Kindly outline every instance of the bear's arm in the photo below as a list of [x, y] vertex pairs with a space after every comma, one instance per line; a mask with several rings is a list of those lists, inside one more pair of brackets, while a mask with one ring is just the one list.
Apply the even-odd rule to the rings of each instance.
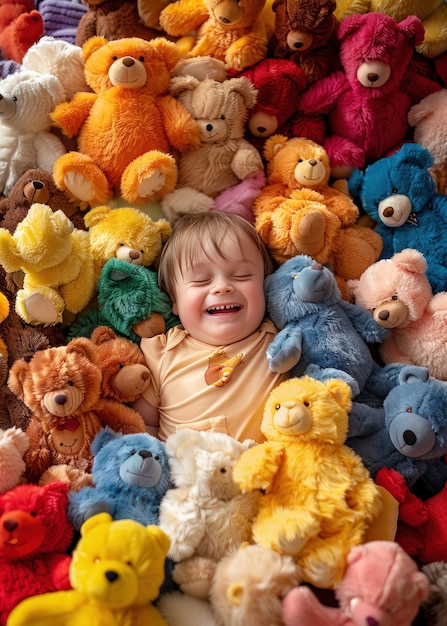
[[336, 102], [342, 94], [350, 89], [348, 81], [345, 75], [342, 71], [337, 71], [317, 81], [304, 91], [299, 102], [299, 110], [307, 114], [327, 114], [335, 106]]
[[232, 160], [231, 167], [232, 170], [239, 180], [244, 180], [248, 175], [263, 171], [263, 163], [259, 151], [246, 140], [241, 139], [239, 142], [239, 146]]
[[167, 33], [172, 36], [183, 36], [198, 29], [206, 20], [210, 19], [209, 13], [203, 0], [179, 0], [168, 5], [160, 14], [159, 20], [162, 28]]
[[102, 499], [102, 492], [97, 487], [82, 487], [79, 491], [70, 491], [67, 513], [68, 518], [76, 530], [79, 530], [84, 522], [95, 514], [101, 512], [107, 512], [113, 514], [108, 504], [106, 498]]
[[23, 457], [26, 465], [26, 469], [25, 473], [28, 480], [31, 482], [37, 483], [45, 471], [53, 464], [52, 459], [52, 454], [48, 446], [47, 440], [40, 423], [39, 419], [31, 416], [26, 432], [30, 441], [29, 446]]
[[55, 135], [49, 132], [41, 132], [36, 135], [34, 142], [34, 147], [36, 154], [36, 167], [46, 170], [51, 172], [56, 159], [66, 153], [66, 149], [60, 139]]
[[165, 95], [158, 101], [160, 113], [163, 119], [164, 128], [169, 141], [172, 146], [182, 152], [188, 149], [200, 147], [200, 139], [199, 126], [192, 116], [182, 103], [169, 95]]
[[68, 623], [68, 619], [86, 604], [86, 600], [85, 595], [75, 590], [69, 590], [67, 591], [51, 592], [29, 597], [21, 601], [12, 611], [8, 617], [8, 626], [46, 626], [50, 624], [63, 624]]
[[69, 578], [69, 570], [72, 558], [68, 555], [62, 554], [50, 554], [48, 558], [47, 563], [53, 585], [54, 585], [55, 590], [67, 590], [72, 589]]
[[240, 489], [244, 492], [248, 492], [259, 490], [268, 492], [282, 463], [284, 452], [282, 445], [274, 442], [265, 442], [247, 450], [240, 456], [233, 470], [233, 478]]
[[159, 512], [159, 526], [170, 538], [171, 542], [168, 554], [168, 557], [177, 562], [189, 557], [193, 556], [203, 539], [205, 534], [205, 529], [203, 517], [199, 502], [196, 502], [193, 494], [190, 494], [188, 490], [178, 489], [175, 488], [167, 491], [160, 503]]
[[266, 350], [266, 354], [270, 369], [275, 372], [282, 373], [290, 371], [299, 361], [301, 357], [302, 341], [302, 331], [298, 323], [293, 322], [289, 324], [276, 335]]
[[241, 71], [256, 64], [258, 62], [266, 57], [267, 52], [268, 38], [265, 27], [259, 17], [254, 23], [250, 32], [244, 34], [240, 37], [228, 47], [225, 53], [225, 61], [228, 67]]
[[51, 114], [51, 118], [55, 126], [61, 128], [64, 134], [69, 138], [77, 136], [82, 126], [88, 117], [91, 109], [98, 96], [94, 93], [84, 92], [77, 92], [70, 102], [63, 102], [57, 105]]
[[354, 510], [359, 511], [363, 514], [365, 521], [370, 522], [380, 513], [381, 507], [381, 496], [379, 491], [365, 467], [361, 459], [353, 450], [346, 446], [342, 446], [341, 452], [342, 452], [344, 464], [351, 479], [351, 484], [346, 493], [346, 500], [349, 506]]
[[279, 183], [275, 184], [267, 184], [254, 202], [253, 211], [256, 217], [267, 215], [268, 217], [272, 213], [286, 200], [291, 196], [285, 184]]
[[114, 399], [105, 398], [101, 398], [94, 412], [97, 414], [104, 426], [108, 426], [114, 430], [126, 434], [146, 432], [146, 428], [142, 416], [134, 409]]
[[357, 305], [342, 300], [338, 303], [345, 312], [349, 318], [356, 332], [363, 338], [365, 342], [376, 343], [381, 343], [384, 339], [390, 335], [390, 331], [377, 323], [369, 312]]
[[385, 413], [383, 408], [370, 407], [369, 405], [357, 402], [353, 402], [349, 417], [348, 437], [363, 437], [372, 435], [385, 428]]

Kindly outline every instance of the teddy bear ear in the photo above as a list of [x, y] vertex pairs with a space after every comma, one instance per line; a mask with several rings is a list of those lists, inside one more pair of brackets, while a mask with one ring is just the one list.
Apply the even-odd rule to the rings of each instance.
[[343, 20], [341, 22], [338, 29], [338, 40], [343, 41], [361, 28], [362, 23], [362, 19], [361, 14], [354, 14], [350, 15]]
[[403, 384], [419, 382], [426, 383], [429, 379], [429, 372], [428, 368], [420, 366], [411, 365], [407, 365], [402, 367], [398, 377], [399, 384]]
[[200, 80], [195, 77], [191, 75], [186, 75], [184, 76], [176, 76], [171, 79], [169, 89], [170, 95], [176, 98], [182, 93], [186, 91], [192, 91], [200, 84]]
[[171, 235], [172, 233], [172, 226], [169, 221], [162, 218], [158, 220], [155, 224], [158, 228], [161, 239], [163, 243], [167, 241]]
[[359, 287], [360, 283], [361, 282], [357, 279], [350, 279], [346, 281], [347, 293], [350, 302], [355, 304], [356, 298], [356, 293]]
[[16, 448], [20, 455], [24, 455], [28, 448], [30, 443], [29, 436], [20, 428], [14, 426], [4, 431], [0, 431], [1, 442], [7, 441]]
[[394, 264], [397, 268], [410, 273], [424, 275], [428, 267], [428, 264], [425, 258], [421, 252], [415, 249], [408, 248], [394, 254], [392, 258]]
[[82, 54], [85, 62], [95, 51], [108, 44], [108, 40], [104, 37], [100, 36], [93, 36], [86, 41], [82, 48]]
[[112, 210], [109, 206], [99, 206], [92, 209], [85, 214], [84, 219], [85, 226], [88, 228], [101, 222], [101, 221], [109, 216]]
[[351, 409], [351, 404], [352, 392], [351, 388], [348, 383], [347, 383], [341, 379], [329, 379], [324, 383], [338, 404], [347, 411]]
[[91, 444], [90, 448], [93, 455], [96, 456], [100, 449], [101, 449], [110, 442], [122, 437], [124, 433], [120, 433], [113, 430], [107, 426], [100, 430], [94, 438]]
[[171, 541], [169, 537], [159, 526], [155, 525], [148, 525], [146, 528], [148, 534], [151, 538], [155, 539], [157, 543], [163, 552], [167, 553], [169, 549]]
[[87, 534], [93, 529], [101, 525], [108, 525], [112, 523], [113, 519], [110, 513], [102, 512], [94, 515], [89, 518], [85, 521], [81, 527], [80, 532], [81, 536], [85, 536]]
[[405, 165], [407, 163], [414, 164], [422, 169], [427, 169], [433, 165], [434, 160], [429, 150], [420, 144], [412, 143], [406, 143], [395, 153], [396, 165], [397, 167], [401, 164]]
[[177, 64], [182, 58], [180, 50], [174, 43], [162, 37], [158, 37], [148, 42], [152, 50], [156, 53], [166, 66], [169, 72], [173, 71]]
[[284, 147], [288, 140], [287, 137], [279, 134], [275, 134], [268, 138], [265, 143], [263, 152], [266, 160], [270, 162], [277, 153]]
[[414, 15], [410, 15], [400, 22], [398, 24], [399, 29], [403, 34], [409, 41], [413, 47], [417, 46], [423, 42], [425, 34], [425, 29], [420, 19]]
[[89, 338], [84, 337], [74, 338], [69, 341], [66, 347], [68, 353], [75, 352], [79, 353], [93, 363], [97, 362], [96, 361], [96, 353], [95, 344], [93, 344]]
[[24, 359], [17, 359], [12, 365], [9, 372], [7, 384], [9, 389], [20, 399], [23, 400], [24, 398], [24, 383], [29, 373], [30, 367], [28, 362]]
[[245, 107], [249, 109], [255, 105], [258, 93], [258, 91], [250, 81], [244, 76], [240, 76], [240, 77], [228, 79], [222, 83], [229, 92], [237, 93], [242, 96]]
[[116, 338], [117, 336], [111, 328], [106, 326], [100, 326], [95, 328], [90, 337], [90, 341], [91, 341], [96, 345], [101, 345], [110, 341]]
[[190, 451], [201, 439], [201, 435], [200, 431], [194, 431], [190, 429], [182, 429], [168, 436], [166, 443], [166, 451], [169, 456], [179, 458], [179, 459], [184, 458], [186, 452]]

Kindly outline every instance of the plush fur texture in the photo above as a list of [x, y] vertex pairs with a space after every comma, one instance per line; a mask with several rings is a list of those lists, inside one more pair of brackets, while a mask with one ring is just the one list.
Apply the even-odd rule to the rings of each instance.
[[245, 70], [240, 74], [249, 79], [258, 92], [255, 106], [250, 109], [247, 120], [245, 136], [262, 154], [266, 139], [274, 134], [280, 134], [290, 137], [306, 137], [318, 143], [322, 143], [326, 128], [323, 116], [307, 116], [299, 112], [299, 100], [307, 85], [305, 71], [291, 60], [284, 58], [266, 58], [255, 65]]
[[23, 457], [29, 445], [29, 440], [28, 435], [21, 429], [16, 427], [12, 427], [5, 430], [0, 429], [0, 495], [18, 486], [23, 479], [26, 467]]
[[0, 589], [0, 623], [4, 626], [12, 609], [26, 598], [53, 591], [70, 589], [68, 572], [71, 560], [68, 550], [73, 536], [73, 527], [67, 518], [68, 492], [68, 485], [59, 481], [43, 487], [27, 484], [18, 486], [0, 496], [0, 567], [2, 583]]
[[350, 197], [329, 184], [331, 170], [328, 155], [323, 146], [303, 137], [288, 138], [281, 135], [275, 135], [267, 140], [264, 152], [267, 162], [267, 183], [254, 203], [255, 225], [275, 260], [281, 263], [298, 254], [308, 254], [321, 264], [330, 263], [337, 278], [342, 294], [346, 296], [346, 279], [359, 277], [365, 269], [379, 258], [382, 247], [381, 237], [371, 229], [355, 224], [360, 212]]
[[130, 434], [124, 435], [113, 431], [109, 428], [104, 428], [96, 436], [91, 446], [94, 457], [92, 469], [93, 486], [83, 488], [77, 492], [70, 492], [68, 515], [75, 528], [79, 529], [88, 518], [101, 511], [110, 513], [113, 519], [132, 519], [145, 525], [158, 524], [160, 501], [171, 486], [168, 459], [164, 444], [147, 433]]
[[393, 626], [411, 626], [423, 602], [427, 599], [429, 585], [427, 576], [418, 570], [416, 563], [394, 542], [370, 542], [352, 549], [347, 560], [347, 567], [343, 578], [335, 590], [340, 606], [336, 608], [323, 605], [308, 587], [297, 587], [285, 597], [283, 605], [283, 618], [285, 626], [297, 626], [301, 624], [320, 626], [331, 624], [335, 626], [361, 626], [365, 624], [377, 624]]
[[447, 562], [436, 560], [423, 566], [422, 570], [429, 580], [429, 595], [426, 601], [422, 604], [422, 608], [425, 621], [423, 622], [428, 626], [439, 626], [447, 622]]
[[349, 189], [352, 195], [357, 198], [366, 214], [372, 218], [377, 225], [376, 231], [380, 234], [383, 242], [381, 258], [390, 259], [395, 253], [412, 247], [422, 253], [428, 264], [426, 272], [434, 293], [447, 290], [447, 252], [444, 239], [444, 231], [447, 226], [447, 195], [435, 193], [435, 184], [429, 170], [434, 161], [427, 148], [413, 142], [403, 145], [396, 153], [373, 162], [365, 171], [356, 170], [349, 180]]
[[[233, 481], [232, 471], [240, 455], [255, 442], [241, 443], [222, 433], [183, 429], [167, 438], [166, 447], [169, 458], [173, 488], [168, 490], [160, 504], [160, 527], [170, 536], [171, 544], [168, 555], [175, 562], [180, 562], [176, 568], [180, 577], [182, 569], [196, 570], [197, 558], [202, 558], [216, 562], [242, 542], [251, 540], [251, 524], [257, 510], [258, 497], [256, 493], [243, 494]], [[200, 594], [206, 597], [210, 581], [207, 573], [202, 581], [190, 580], [181, 588], [196, 595], [195, 585], [201, 588]]]
[[103, 325], [107, 326], [119, 334], [139, 344], [141, 337], [151, 337], [166, 331], [173, 326], [179, 323], [179, 318], [172, 313], [172, 303], [168, 296], [159, 289], [157, 272], [140, 265], [134, 265], [120, 259], [112, 258], [103, 267], [98, 283], [98, 309], [90, 308], [85, 313], [78, 315], [68, 330], [68, 337], [84, 336], [89, 337], [96, 328]]
[[[169, 36], [158, 28], [158, 20], [151, 24], [142, 20], [139, 11], [140, 2], [136, 0], [98, 0], [91, 2], [84, 0], [88, 11], [81, 17], [76, 34], [76, 45], [82, 47], [87, 40], [94, 36], [102, 36], [109, 40], [132, 37], [138, 37], [146, 40], [150, 40], [160, 36], [166, 36], [169, 40]], [[154, 6], [151, 10], [156, 9], [158, 5], [167, 3], [153, 2]], [[152, 19], [147, 13], [147, 20]]]
[[31, 206], [35, 203], [48, 205], [53, 211], [62, 210], [76, 228], [86, 230], [82, 213], [77, 205], [71, 201], [67, 195], [56, 187], [51, 172], [40, 168], [30, 168], [18, 179], [7, 196], [0, 200], [0, 226], [13, 233], [18, 225], [26, 216]]
[[149, 267], [157, 263], [164, 244], [171, 234], [171, 224], [165, 219], [154, 220], [144, 212], [134, 207], [123, 207], [112, 209], [106, 205], [90, 209], [84, 216], [84, 221], [89, 233], [90, 243], [95, 265], [95, 278], [98, 282], [102, 270], [106, 262], [113, 257], [132, 264]]
[[383, 363], [403, 363], [427, 367], [431, 376], [443, 380], [447, 380], [447, 348], [445, 340], [447, 332], [447, 292], [441, 292], [433, 295], [426, 273], [428, 265], [423, 255], [415, 249], [406, 249], [401, 252], [396, 253], [389, 259], [383, 259], [370, 266], [357, 281], [348, 281], [348, 289], [354, 302], [370, 312], [378, 324], [390, 330], [390, 335], [383, 340], [379, 347], [379, 353]]
[[20, 0], [15, 2], [9, 1], [2, 1], [0, 8], [0, 47], [2, 51], [2, 57], [20, 63], [29, 48], [43, 36], [44, 29], [42, 17], [39, 11], [35, 9], [35, 5], [34, 1]]
[[74, 551], [70, 571], [71, 591], [42, 594], [23, 601], [10, 616], [10, 626], [46, 624], [81, 626], [89, 621], [120, 624], [131, 623], [135, 626], [150, 624], [154, 626], [168, 626], [152, 602], [157, 598], [164, 576], [164, 562], [170, 539], [156, 525], [145, 526], [133, 520], [113, 520], [109, 514], [101, 513], [87, 520], [82, 528], [81, 537]]
[[188, 55], [193, 56], [210, 55], [225, 62], [228, 68], [240, 71], [255, 64], [266, 57], [269, 34], [264, 20], [261, 16], [266, 0], [242, 0], [226, 2], [219, 0], [204, 0], [200, 2], [195, 2], [191, 0], [180, 0], [167, 6], [160, 14], [160, 23], [165, 30], [172, 35], [185, 35], [195, 30], [194, 43]]
[[[273, 390], [266, 403], [261, 429], [267, 441], [242, 454], [234, 469], [234, 480], [243, 492], [261, 491], [258, 514], [253, 524], [253, 541], [281, 553], [290, 554], [302, 569], [303, 580], [321, 588], [331, 588], [342, 580], [350, 548], [363, 542], [366, 529], [381, 510], [381, 496], [360, 459], [345, 443], [348, 427], [348, 416], [351, 405], [351, 389], [342, 379], [328, 379], [326, 383], [305, 376], [286, 380]], [[302, 485], [299, 490], [293, 489], [296, 484]]]
[[48, 73], [44, 74], [29, 70], [24, 70], [10, 75], [1, 81], [0, 93], [1, 97], [0, 106], [1, 117], [0, 130], [2, 137], [3, 148], [0, 160], [0, 193], [7, 196], [19, 178], [27, 169], [39, 167], [50, 171], [56, 158], [65, 153], [65, 148], [60, 139], [50, 132], [51, 124], [50, 114], [56, 105], [65, 100], [64, 89], [58, 78]]
[[27, 324], [53, 324], [60, 323], [65, 310], [77, 314], [89, 301], [92, 296], [94, 287], [93, 258], [91, 253], [88, 233], [75, 227], [65, 214], [60, 210], [54, 212], [48, 205], [35, 203], [29, 210], [26, 216], [18, 225], [13, 234], [4, 228], [0, 228], [0, 262], [6, 272], [12, 273], [20, 270], [24, 273], [23, 286], [16, 294], [16, 310]]
[[439, 89], [439, 85], [419, 75], [403, 80], [413, 54], [414, 47], [423, 41], [424, 30], [421, 22], [416, 16], [410, 16], [399, 22], [388, 16], [378, 13], [348, 16], [339, 26], [338, 33], [342, 70], [333, 72], [310, 86], [301, 99], [300, 107], [305, 113], [328, 114], [328, 135], [324, 143], [335, 175], [347, 174], [354, 168], [362, 168], [400, 146], [406, 135], [409, 127], [406, 117], [411, 106], [415, 101], [409, 90], [419, 91], [419, 99]]
[[447, 383], [430, 377], [426, 368], [409, 365], [403, 366], [398, 377], [398, 383], [389, 392], [383, 403], [383, 408], [373, 408], [354, 402], [350, 415], [347, 444], [357, 452], [373, 477], [383, 468], [394, 469], [403, 476], [409, 489], [423, 499], [439, 493], [444, 487], [447, 477], [447, 466], [445, 462], [445, 455], [447, 451]]
[[71, 340], [67, 345], [39, 351], [28, 362], [24, 359], [13, 362], [8, 382], [10, 388], [25, 404], [31, 410], [31, 418], [26, 431], [30, 439], [30, 446], [25, 455], [27, 478], [32, 482], [38, 482], [44, 473], [55, 465], [67, 467], [73, 470], [67, 477], [73, 489], [91, 483], [90, 471], [93, 458], [90, 445], [98, 431], [106, 425], [119, 432], [127, 433], [144, 431], [141, 417], [133, 411], [128, 412], [116, 401], [112, 404], [101, 397], [102, 372], [96, 361], [96, 346], [89, 340], [80, 338]]
[[299, 67], [305, 72], [307, 86], [327, 75], [338, 67], [338, 41], [336, 36], [337, 20], [334, 14], [336, 7], [336, 0], [275, 0], [272, 6], [275, 16], [274, 32], [269, 44], [269, 55], [275, 58], [292, 60]]
[[433, 159], [433, 164], [431, 167], [431, 171], [434, 176], [437, 183], [437, 191], [440, 193], [447, 193], [447, 112], [447, 89], [443, 89], [435, 93], [427, 96], [418, 103], [412, 106], [408, 114], [408, 123], [414, 128], [413, 137], [414, 141], [428, 149]]
[[[125, 38], [109, 41], [105, 38], [97, 36], [87, 40], [82, 49], [85, 66], [86, 81], [93, 93], [77, 92], [70, 102], [63, 103], [52, 111], [52, 119], [67, 137], [77, 137], [78, 151], [72, 151], [55, 162], [53, 173], [56, 184], [85, 208], [93, 204], [105, 205], [114, 193], [122, 196], [126, 203], [142, 204], [159, 199], [174, 188], [177, 180], [177, 167], [172, 152], [197, 145], [199, 133], [197, 124], [177, 100], [168, 95], [170, 73], [182, 56], [175, 44], [161, 37], [149, 41], [136, 37]], [[129, 69], [123, 62], [130, 57], [132, 61]]]
[[[258, 150], [244, 138], [245, 124], [249, 111], [256, 103], [256, 91], [251, 83], [245, 77], [231, 78], [221, 81], [210, 79], [199, 80], [191, 76], [172, 78], [170, 92], [197, 121], [200, 131], [200, 145], [195, 149], [182, 153], [179, 160], [179, 175], [177, 187], [172, 193], [165, 195], [160, 204], [167, 218], [173, 223], [182, 214], [212, 210], [215, 206], [214, 200], [218, 194], [236, 185], [249, 176], [263, 172], [262, 160]], [[237, 212], [235, 206], [230, 204], [227, 210]], [[248, 211], [249, 219], [252, 214]]]
[[428, 58], [435, 58], [447, 50], [447, 33], [445, 27], [447, 16], [447, 8], [442, 0], [402, 0], [397, 3], [392, 0], [339, 0], [335, 13], [339, 20], [353, 13], [377, 12], [386, 14], [398, 21], [405, 19], [408, 15], [414, 15], [421, 19], [425, 31], [423, 41], [416, 46], [416, 51]]
[[390, 332], [380, 326], [362, 307], [343, 301], [334, 276], [328, 268], [318, 264], [309, 256], [297, 255], [286, 262], [264, 281], [268, 314], [279, 331], [266, 351], [269, 364], [274, 371], [286, 372], [292, 369], [296, 377], [306, 373], [316, 376], [319, 370], [329, 368], [333, 376], [342, 378], [351, 386], [353, 397], [358, 395], [366, 386], [376, 368], [367, 343], [379, 343]]

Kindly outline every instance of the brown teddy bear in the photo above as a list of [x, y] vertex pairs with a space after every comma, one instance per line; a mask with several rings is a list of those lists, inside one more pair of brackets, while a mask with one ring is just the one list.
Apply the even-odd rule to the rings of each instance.
[[34, 203], [47, 204], [53, 211], [62, 210], [72, 222], [76, 228], [85, 229], [83, 214], [76, 203], [73, 203], [66, 193], [58, 189], [50, 172], [41, 168], [33, 168], [27, 170], [17, 181], [7, 196], [0, 200], [0, 226], [13, 233], [16, 227], [26, 216], [30, 207]]
[[257, 229], [275, 260], [280, 264], [299, 253], [311, 256], [321, 264], [331, 264], [343, 296], [347, 298], [346, 280], [359, 278], [365, 269], [378, 260], [382, 249], [382, 239], [373, 229], [357, 224], [359, 212], [351, 197], [336, 188], [329, 186], [330, 166], [327, 154], [323, 147], [306, 138], [290, 138], [280, 135], [274, 135], [267, 140], [264, 152], [267, 162], [267, 184], [256, 199], [253, 208]]
[[194, 44], [188, 55], [193, 57], [198, 56], [209, 55], [225, 62], [228, 68], [240, 71], [255, 64], [266, 57], [269, 35], [266, 20], [262, 13], [267, 0], [193, 0], [179, 0], [169, 5], [160, 13], [160, 25], [171, 35], [185, 35], [190, 32], [195, 32]]
[[274, 32], [269, 43], [268, 55], [273, 58], [291, 60], [304, 70], [308, 86], [338, 68], [338, 40], [336, 36], [337, 20], [334, 14], [336, 7], [336, 0], [274, 0], [272, 7], [275, 14], [275, 23]]
[[170, 74], [182, 56], [175, 44], [161, 37], [149, 41], [136, 37], [124, 38], [112, 41], [97, 36], [89, 39], [82, 48], [85, 65], [86, 80], [93, 93], [79, 92], [68, 102], [64, 102], [53, 110], [52, 119], [68, 137], [77, 136], [78, 150], [64, 154], [54, 163], [53, 174], [56, 184], [84, 208], [93, 204], [105, 205], [114, 194], [121, 195], [126, 203], [143, 204], [160, 199], [175, 187], [177, 180], [177, 166], [172, 152], [176, 149], [182, 151], [199, 144], [199, 131], [197, 123], [178, 101], [168, 94]]
[[[135, 411], [130, 412], [114, 400], [113, 405], [102, 398], [102, 371], [97, 362], [97, 346], [86, 338], [77, 338], [62, 346], [50, 348], [36, 352], [30, 360], [20, 359], [15, 361], [10, 370], [8, 385], [12, 392], [20, 398], [32, 412], [26, 432], [30, 440], [30, 445], [25, 455], [26, 477], [31, 482], [49, 482], [56, 477], [70, 483], [71, 488], [76, 490], [83, 486], [91, 484], [91, 468], [93, 457], [90, 448], [92, 440], [102, 427], [108, 426], [114, 430], [125, 434], [145, 431], [143, 420]], [[52, 472], [55, 465], [58, 471]]]
[[[200, 131], [200, 145], [196, 148], [182, 153], [179, 158], [179, 174], [177, 188], [161, 200], [161, 207], [167, 218], [172, 222], [183, 214], [205, 211], [216, 209], [215, 197], [251, 176], [261, 174], [264, 183], [262, 158], [259, 151], [248, 141], [244, 138], [245, 124], [249, 109], [255, 105], [257, 91], [246, 77], [237, 77], [219, 81], [211, 79], [199, 80], [191, 76], [172, 78], [170, 93], [175, 96], [197, 121]], [[236, 210], [237, 194], [228, 210], [234, 212], [242, 212]]]
[[[76, 33], [75, 44], [82, 47], [87, 40], [94, 36], [102, 36], [109, 40], [131, 37], [139, 37], [146, 40], [150, 40], [163, 35], [170, 39], [170, 37], [159, 28], [155, 19], [154, 8], [145, 10], [142, 16], [140, 12], [140, 6], [141, 0], [83, 0], [83, 4], [88, 8], [80, 19]], [[151, 0], [151, 4], [160, 5], [160, 11], [167, 2], [162, 3]], [[143, 21], [143, 16], [148, 21]]]

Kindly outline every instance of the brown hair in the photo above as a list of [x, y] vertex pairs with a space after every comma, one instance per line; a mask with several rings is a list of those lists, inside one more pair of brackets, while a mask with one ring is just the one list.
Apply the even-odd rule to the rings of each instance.
[[204, 251], [204, 243], [211, 243], [213, 250], [222, 257], [225, 258], [221, 250], [224, 238], [228, 236], [233, 237], [240, 245], [242, 253], [245, 253], [244, 243], [247, 238], [254, 244], [262, 257], [265, 277], [274, 271], [273, 262], [263, 241], [252, 224], [236, 214], [210, 211], [210, 212], [184, 215], [174, 223], [172, 233], [162, 251], [158, 269], [158, 280], [160, 288], [167, 293], [170, 298], [174, 301], [176, 272], [182, 269], [183, 262], [191, 266], [198, 251]]

